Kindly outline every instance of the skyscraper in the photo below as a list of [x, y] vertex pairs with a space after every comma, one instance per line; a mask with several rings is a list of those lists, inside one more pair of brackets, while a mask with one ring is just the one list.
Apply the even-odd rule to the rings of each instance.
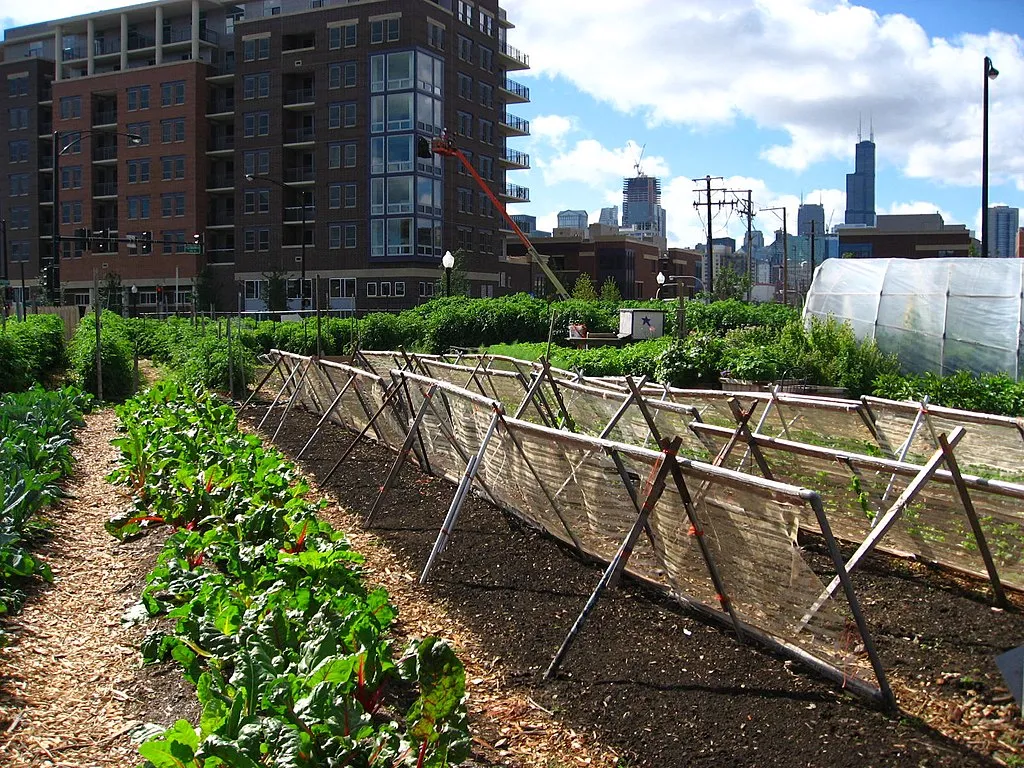
[[817, 235], [822, 235], [825, 229], [824, 206], [820, 204], [800, 204], [798, 211], [798, 229], [797, 234], [802, 236], [811, 234], [813, 225], [813, 232]]
[[660, 178], [642, 175], [623, 179], [623, 200], [622, 227], [634, 230], [637, 237], [663, 243], [667, 236], [666, 214], [660, 203]]
[[599, 223], [606, 226], [619, 227], [619, 210], [618, 206], [613, 206], [611, 207], [603, 207], [600, 212]]
[[846, 175], [846, 201], [845, 224], [875, 226], [875, 145], [872, 131], [869, 140], [859, 140], [855, 149], [855, 172]]
[[984, 255], [993, 258], [1012, 258], [1016, 256], [1016, 242], [1019, 225], [1019, 209], [1003, 205], [988, 208], [988, 224], [989, 240], [987, 244], [988, 253]]
[[564, 210], [557, 213], [557, 226], [560, 228], [574, 229], [586, 231], [588, 228], [588, 213], [584, 210]]

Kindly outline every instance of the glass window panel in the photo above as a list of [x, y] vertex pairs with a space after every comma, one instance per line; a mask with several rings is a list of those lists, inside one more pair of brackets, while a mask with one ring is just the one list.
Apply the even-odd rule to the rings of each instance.
[[388, 90], [413, 88], [413, 78], [413, 52], [399, 52], [388, 54], [387, 65], [387, 86]]
[[404, 93], [402, 94], [391, 94], [387, 96], [387, 130], [408, 130], [412, 129], [413, 113], [413, 93]]
[[387, 137], [387, 169], [388, 173], [401, 172], [408, 172], [412, 170], [414, 161], [413, 156], [413, 135], [404, 135]]

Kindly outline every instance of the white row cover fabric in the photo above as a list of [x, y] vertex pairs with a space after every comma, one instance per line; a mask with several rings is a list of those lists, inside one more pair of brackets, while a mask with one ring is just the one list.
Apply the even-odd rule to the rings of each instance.
[[1018, 379], [1022, 371], [1022, 305], [1024, 301], [1024, 260], [976, 258], [925, 259], [828, 259], [817, 269], [806, 300], [803, 318], [832, 316], [851, 324], [858, 338], [874, 338], [882, 351], [897, 354], [905, 372], [950, 374], [962, 369], [977, 373], [1005, 373]]

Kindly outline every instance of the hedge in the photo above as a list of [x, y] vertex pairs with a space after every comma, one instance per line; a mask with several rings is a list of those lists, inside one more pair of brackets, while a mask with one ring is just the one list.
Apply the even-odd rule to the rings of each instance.
[[27, 390], [35, 384], [47, 382], [60, 374], [67, 362], [67, 352], [64, 339], [65, 327], [62, 319], [59, 315], [39, 314], [26, 316], [25, 320], [8, 319], [5, 329], [0, 335], [0, 392], [11, 392]]

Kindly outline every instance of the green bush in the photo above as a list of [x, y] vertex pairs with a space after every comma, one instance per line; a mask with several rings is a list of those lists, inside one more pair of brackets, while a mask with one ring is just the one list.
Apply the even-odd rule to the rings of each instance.
[[700, 384], [716, 384], [721, 370], [726, 343], [723, 337], [707, 333], [691, 333], [681, 341], [674, 342], [664, 350], [656, 362], [655, 375], [658, 381], [677, 387], [693, 387]]
[[25, 390], [36, 383], [41, 383], [58, 375], [67, 363], [67, 352], [64, 339], [65, 327], [62, 318], [56, 314], [29, 315], [22, 321], [9, 319], [6, 324], [6, 330], [0, 334], [0, 392]]
[[233, 339], [229, 355], [228, 341], [225, 332], [218, 338], [215, 328], [207, 328], [205, 334], [196, 337], [191, 343], [181, 345], [175, 349], [172, 361], [175, 371], [181, 380], [190, 384], [199, 384], [206, 388], [227, 392], [234, 384], [233, 397], [240, 397], [253, 382], [256, 364], [255, 354], [243, 344]]
[[[103, 394], [104, 399], [110, 401], [122, 401], [130, 397], [134, 390], [133, 371], [133, 349], [128, 337], [127, 326], [123, 318], [113, 312], [104, 311], [101, 318], [101, 332], [102, 342], [101, 351]], [[95, 316], [90, 314], [81, 321], [71, 341], [70, 350], [71, 373], [88, 393], [97, 394], [96, 363], [97, 350]]]
[[976, 376], [966, 370], [945, 377], [930, 373], [902, 376], [890, 373], [880, 375], [874, 382], [873, 395], [887, 399], [920, 401], [927, 395], [932, 404], [955, 408], [1012, 416], [1024, 416], [1024, 382], [1018, 382], [1004, 374], [983, 374]]

